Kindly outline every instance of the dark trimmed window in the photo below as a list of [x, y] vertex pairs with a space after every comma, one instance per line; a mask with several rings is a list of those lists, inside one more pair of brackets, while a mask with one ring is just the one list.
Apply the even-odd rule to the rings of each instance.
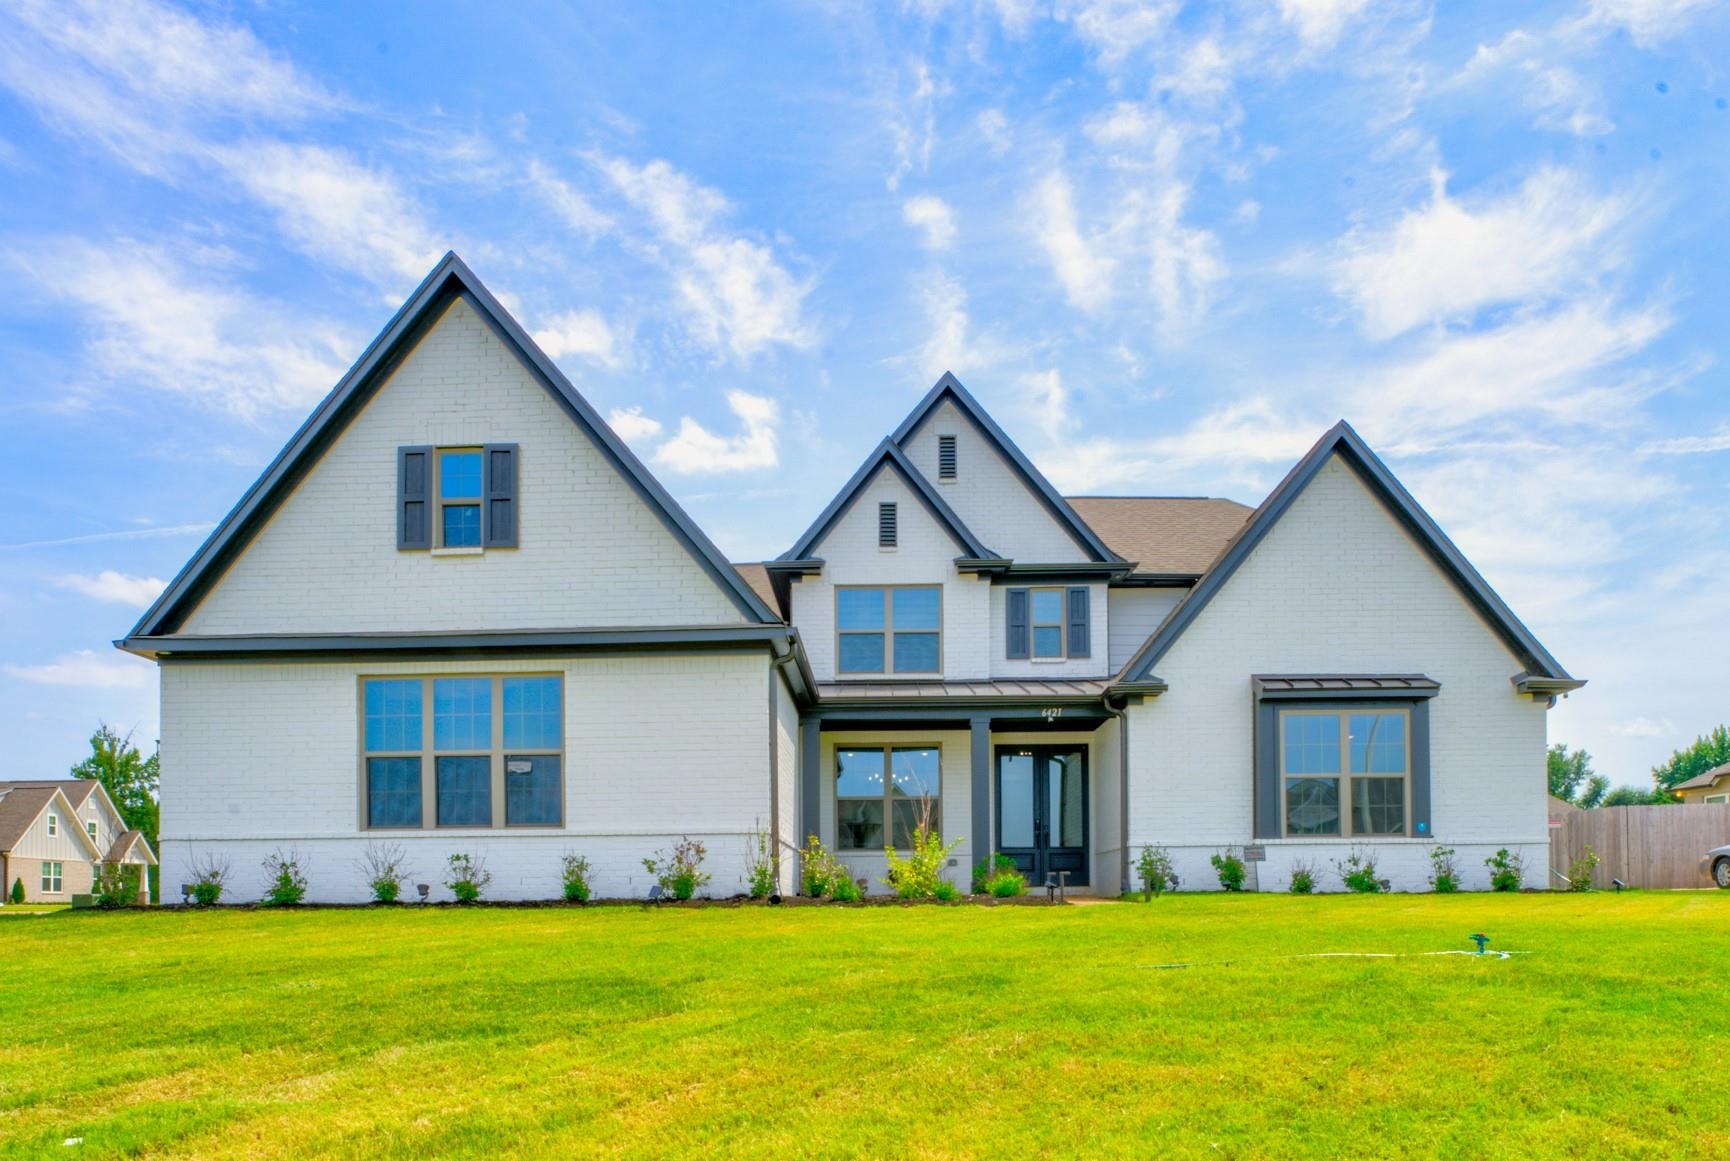
[[935, 746], [839, 747], [835, 753], [836, 845], [837, 850], [881, 850], [886, 846], [908, 850], [922, 822], [941, 835], [940, 800], [940, 750]]
[[1354, 837], [1403, 836], [1409, 833], [1408, 814], [1411, 768], [1408, 711], [1397, 708], [1334, 709], [1282, 708], [1278, 713], [1284, 832], [1287, 837]]
[[934, 674], [941, 671], [942, 586], [889, 587], [840, 587], [836, 588], [837, 672], [844, 674]]

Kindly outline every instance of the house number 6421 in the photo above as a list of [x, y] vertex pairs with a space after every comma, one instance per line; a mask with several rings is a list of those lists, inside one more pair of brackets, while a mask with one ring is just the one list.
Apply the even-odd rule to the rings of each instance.
[[1064, 708], [1060, 706], [1056, 707], [1049, 707], [1042, 709], [1041, 713], [1044, 720], [1051, 721], [1062, 716], [1064, 712]]

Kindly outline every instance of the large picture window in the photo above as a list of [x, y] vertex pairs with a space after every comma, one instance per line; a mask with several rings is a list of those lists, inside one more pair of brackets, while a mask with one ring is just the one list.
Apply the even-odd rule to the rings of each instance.
[[1410, 795], [1410, 718], [1407, 710], [1378, 708], [1357, 710], [1281, 710], [1279, 714], [1284, 833], [1291, 837], [1326, 836], [1406, 836]]
[[375, 829], [437, 827], [552, 826], [562, 824], [562, 677], [546, 675], [370, 678], [363, 682], [363, 790], [365, 826]]
[[841, 674], [936, 674], [941, 670], [942, 591], [940, 586], [904, 586], [900, 587], [844, 587], [836, 588], [837, 668]]
[[835, 791], [837, 817], [836, 846], [838, 850], [880, 850], [887, 846], [905, 850], [912, 846], [914, 834], [929, 808], [929, 826], [941, 834], [940, 799], [940, 751], [935, 747], [839, 747], [836, 752]]

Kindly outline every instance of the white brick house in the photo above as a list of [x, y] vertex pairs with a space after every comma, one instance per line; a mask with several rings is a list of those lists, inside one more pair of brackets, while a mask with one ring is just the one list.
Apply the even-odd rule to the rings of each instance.
[[1225, 846], [1256, 848], [1259, 887], [1282, 889], [1296, 860], [1324, 863], [1372, 847], [1397, 889], [1423, 889], [1432, 846], [1451, 845], [1479, 884], [1483, 853], [1504, 846], [1525, 851], [1530, 886], [1543, 885], [1545, 708], [1577, 687], [1344, 423], [1329, 432], [1258, 509], [1217, 500], [1061, 497], [959, 383], [946, 374], [785, 555], [764, 564], [731, 566], [454, 254], [442, 262], [120, 645], [159, 662], [162, 680], [162, 853], [167, 891], [204, 857], [230, 863], [236, 898], [257, 896], [257, 865], [276, 849], [300, 852], [316, 899], [362, 899], [358, 859], [374, 841], [405, 846], [417, 880], [434, 884], [449, 853], [482, 852], [498, 898], [553, 897], [562, 853], [587, 855], [601, 896], [641, 896], [649, 887], [641, 858], [688, 835], [707, 843], [715, 895], [741, 891], [751, 833], [773, 834], [791, 892], [801, 839], [814, 833], [878, 887], [885, 844], [904, 845], [916, 803], [929, 797], [956, 849], [954, 879], [991, 852], [1012, 856], [1038, 881], [1060, 873], [1081, 890], [1120, 891], [1141, 848], [1168, 847], [1189, 886], [1209, 885], [1208, 856]]

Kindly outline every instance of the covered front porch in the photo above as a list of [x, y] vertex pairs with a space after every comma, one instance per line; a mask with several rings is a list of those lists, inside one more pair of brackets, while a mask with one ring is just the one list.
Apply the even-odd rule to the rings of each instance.
[[903, 849], [927, 802], [945, 842], [957, 841], [948, 876], [965, 891], [975, 863], [999, 853], [1012, 857], [1036, 890], [1061, 875], [1073, 892], [1116, 895], [1122, 886], [1122, 720], [1104, 703], [1105, 682], [1004, 680], [992, 682], [865, 682], [821, 685], [818, 703], [801, 717], [800, 833], [817, 837], [876, 893], [887, 891], [885, 845]]

